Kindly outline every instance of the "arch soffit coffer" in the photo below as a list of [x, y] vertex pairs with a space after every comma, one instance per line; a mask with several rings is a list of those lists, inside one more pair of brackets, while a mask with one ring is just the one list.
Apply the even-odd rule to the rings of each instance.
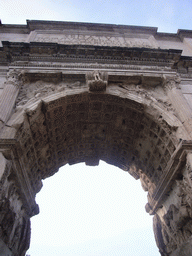
[[[14, 128], [16, 132], [14, 139], [20, 143], [20, 148], [23, 153], [23, 162], [26, 167], [32, 191], [37, 192], [41, 186], [40, 180], [54, 174], [59, 167], [67, 163], [71, 164], [83, 161], [90, 165], [98, 164], [100, 159], [117, 166], [127, 171], [136, 178], [140, 178], [144, 190], [148, 190], [151, 196], [154, 192], [157, 184], [155, 184], [162, 174], [171, 156], [178, 145], [178, 140], [176, 134], [177, 127], [181, 125], [179, 120], [172, 114], [167, 115], [166, 110], [152, 97], [141, 97], [141, 94], [128, 93], [128, 95], [122, 94], [122, 88], [120, 87], [114, 92], [110, 85], [105, 93], [96, 92], [92, 93], [83, 92], [78, 94], [70, 92], [71, 95], [61, 96], [61, 93], [56, 93], [46, 97], [33, 103], [29, 106], [24, 106], [11, 117], [8, 124]], [[150, 112], [153, 107], [153, 113]], [[71, 137], [71, 141], [67, 140]]]

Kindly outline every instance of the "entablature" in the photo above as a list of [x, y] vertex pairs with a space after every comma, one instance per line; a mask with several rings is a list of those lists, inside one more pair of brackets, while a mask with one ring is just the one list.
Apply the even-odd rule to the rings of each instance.
[[27, 20], [27, 25], [14, 25], [0, 24], [0, 41], [20, 42], [27, 43], [39, 42], [46, 43], [54, 43], [66, 45], [81, 45], [98, 46], [121, 47], [136, 48], [159, 49], [177, 49], [182, 51], [182, 56], [192, 56], [192, 30], [180, 30], [176, 33], [166, 33], [158, 32], [156, 27], [133, 26], [123, 25], [103, 24], [89, 23], [71, 22], [49, 21], [45, 21]]
[[183, 50], [171, 49], [168, 50], [164, 49], [153, 49], [132, 47], [118, 47], [102, 46], [80, 45], [67, 45], [54, 43], [36, 42], [27, 43], [3, 41], [3, 47], [0, 48], [0, 65], [3, 66], [35, 67], [41, 68], [41, 67], [61, 69], [60, 68], [73, 70], [103, 69], [110, 71], [111, 70], [134, 70], [142, 72], [145, 72], [149, 70], [160, 71], [176, 71], [184, 77], [191, 77], [192, 69], [192, 57], [181, 56]]

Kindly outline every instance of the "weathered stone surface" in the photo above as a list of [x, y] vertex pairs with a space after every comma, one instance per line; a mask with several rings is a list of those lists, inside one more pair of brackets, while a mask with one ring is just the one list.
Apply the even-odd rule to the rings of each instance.
[[159, 33], [155, 28], [62, 22], [28, 21], [27, 26], [0, 25], [0, 39], [2, 43], [0, 54], [0, 182], [0, 255], [23, 256], [28, 248], [30, 239], [30, 217], [40, 212], [34, 196], [41, 190], [42, 180], [54, 174], [63, 165], [84, 162], [88, 165], [98, 165], [100, 159], [119, 167], [141, 181], [142, 188], [148, 192], [147, 212], [154, 215], [154, 231], [157, 245], [162, 256], [191, 255], [192, 215], [192, 183], [191, 179], [192, 161], [192, 121], [191, 108], [192, 64], [191, 31], [179, 30], [176, 35]]
[[1, 239], [0, 244], [0, 255], [13, 256], [13, 254]]
[[171, 256], [192, 256], [192, 238], [190, 238], [187, 242], [183, 243], [183, 245], [181, 247], [171, 254]]

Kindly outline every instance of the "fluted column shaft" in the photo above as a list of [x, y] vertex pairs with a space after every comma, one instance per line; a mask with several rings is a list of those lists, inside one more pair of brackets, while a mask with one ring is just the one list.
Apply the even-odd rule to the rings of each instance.
[[0, 96], [0, 121], [3, 121], [1, 122], [6, 123], [10, 116], [12, 111], [15, 104], [16, 99], [18, 95], [20, 86], [19, 75], [14, 71], [12, 71], [8, 73], [7, 81], [5, 82], [5, 86], [1, 95]]

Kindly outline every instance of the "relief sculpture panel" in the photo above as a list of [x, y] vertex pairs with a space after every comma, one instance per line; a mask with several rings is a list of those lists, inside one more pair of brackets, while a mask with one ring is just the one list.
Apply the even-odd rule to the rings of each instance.
[[85, 81], [80, 80], [80, 81], [72, 79], [56, 79], [50, 74], [49, 76], [49, 74], [44, 77], [44, 79], [41, 78], [40, 81], [38, 77], [33, 81], [32, 82], [28, 76], [28, 80], [24, 82], [21, 88], [16, 102], [16, 107], [21, 106], [31, 102], [31, 103], [43, 98], [49, 95], [56, 93], [61, 93], [67, 90], [75, 89], [79, 89], [85, 87]]

